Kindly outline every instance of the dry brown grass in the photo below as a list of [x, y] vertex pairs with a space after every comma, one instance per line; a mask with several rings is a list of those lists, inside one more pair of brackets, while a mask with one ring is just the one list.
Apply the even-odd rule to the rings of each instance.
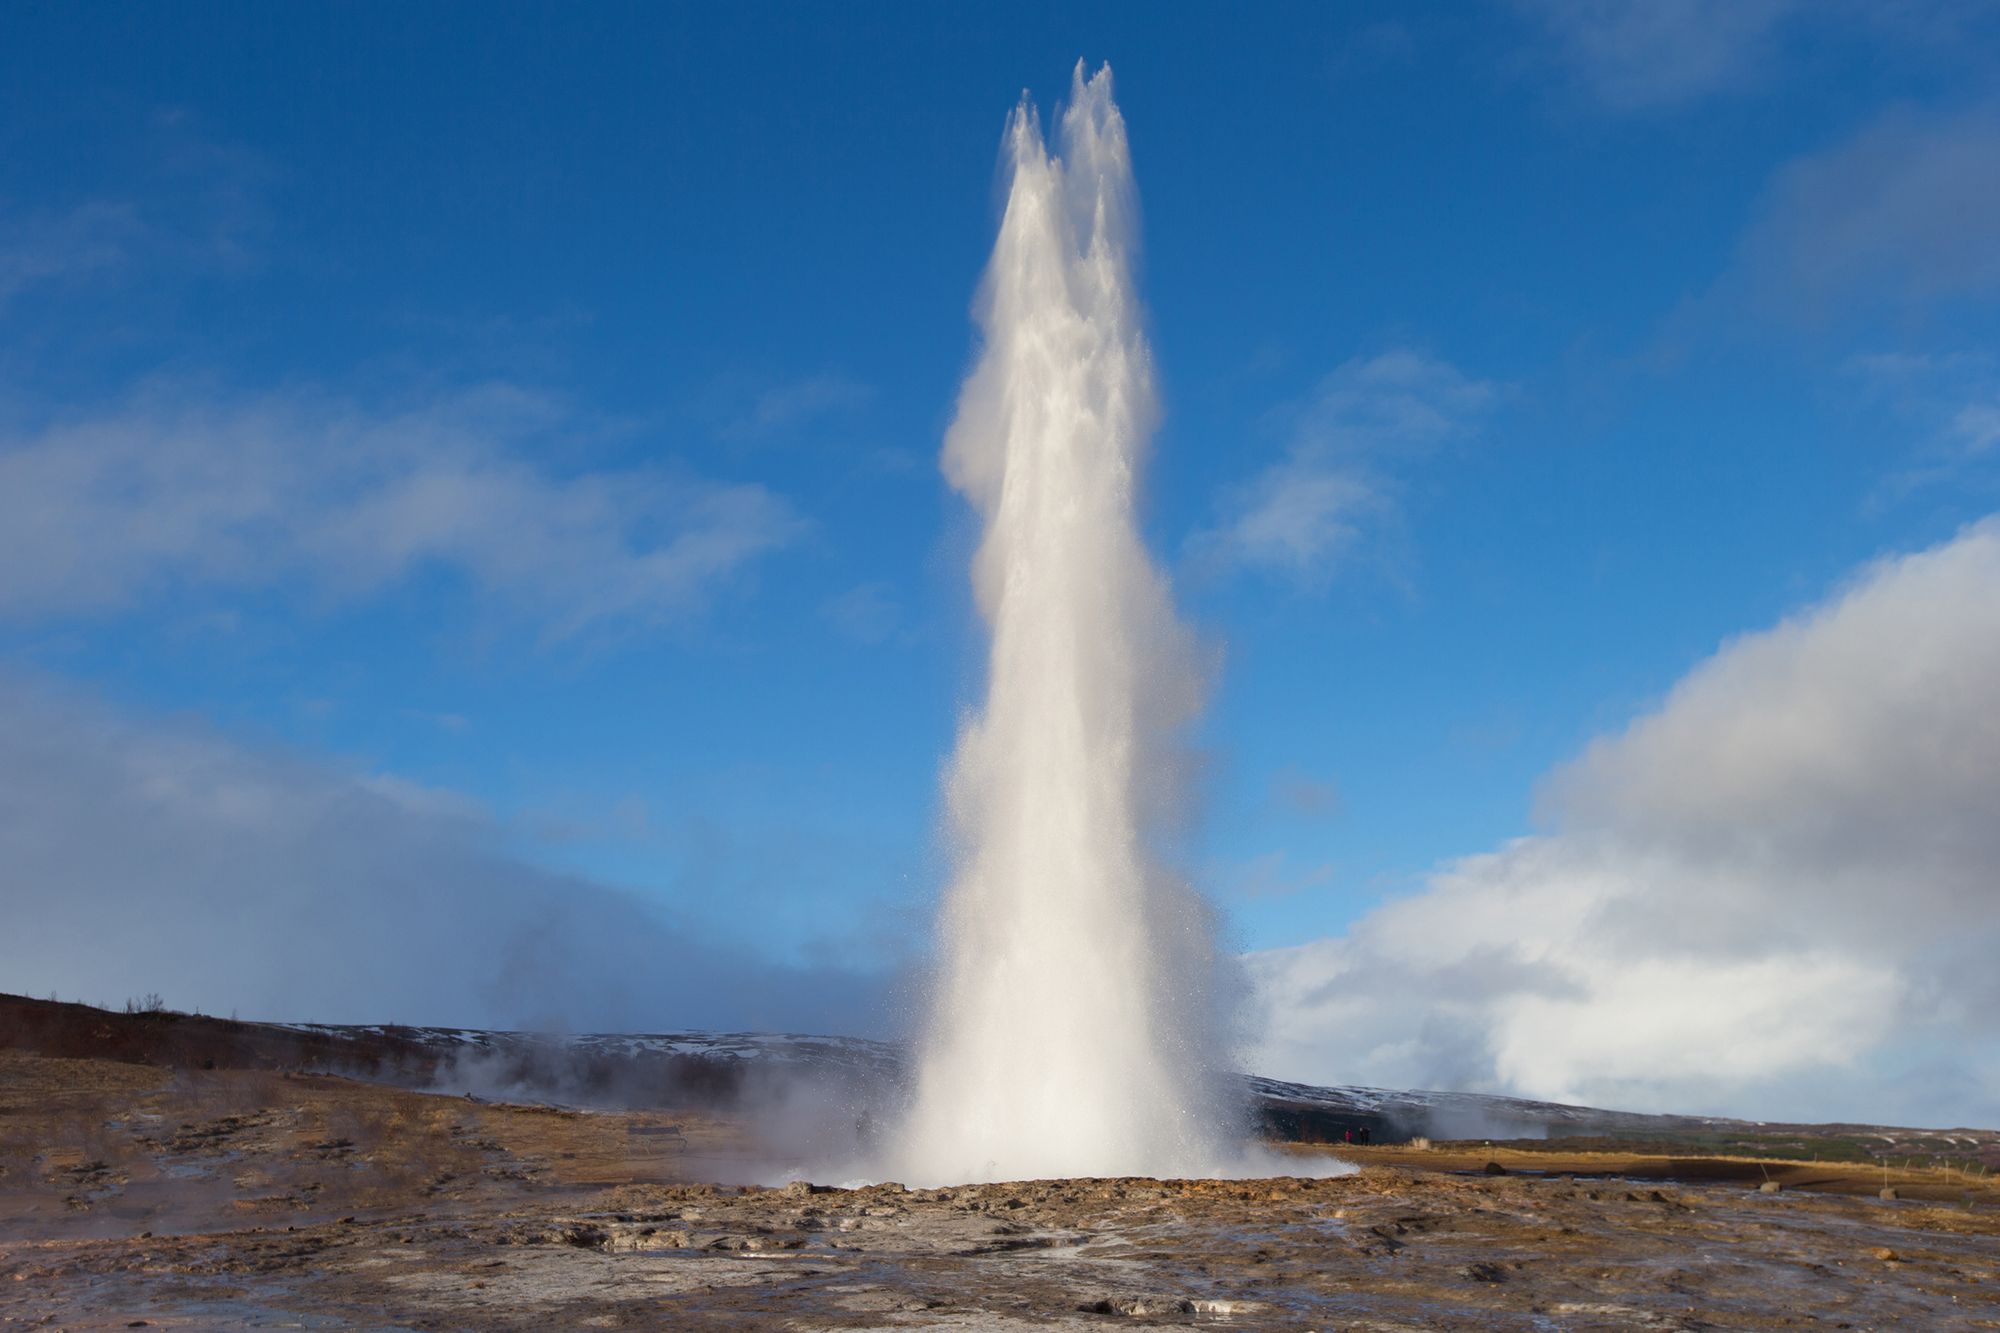
[[1502, 1146], [1474, 1147], [1409, 1143], [1396, 1145], [1342, 1146], [1335, 1149], [1290, 1145], [1285, 1150], [1302, 1155], [1328, 1154], [1361, 1165], [1392, 1166], [1433, 1173], [1481, 1172], [1490, 1161], [1511, 1173], [1539, 1176], [1616, 1177], [1643, 1180], [1755, 1185], [1774, 1180], [1784, 1189], [1874, 1197], [1885, 1185], [1896, 1189], [1902, 1199], [1949, 1203], [2000, 1204], [2000, 1179], [1956, 1168], [1914, 1165], [1883, 1167], [1863, 1163], [1807, 1161], [1724, 1155], [1579, 1151], [1569, 1153], [1558, 1148], [1527, 1150]]

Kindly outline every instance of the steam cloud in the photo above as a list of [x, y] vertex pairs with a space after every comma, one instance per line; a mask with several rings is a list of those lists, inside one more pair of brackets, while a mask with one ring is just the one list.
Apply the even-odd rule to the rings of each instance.
[[880, 1031], [884, 1013], [883, 982], [833, 969], [785, 968], [692, 938], [635, 897], [592, 881], [535, 867], [503, 853], [499, 831], [463, 798], [402, 782], [354, 775], [243, 747], [196, 727], [138, 723], [40, 684], [0, 677], [0, 893], [9, 922], [0, 933], [0, 989], [109, 1003], [155, 991], [176, 1007], [273, 1019], [600, 1030], [688, 1027]]

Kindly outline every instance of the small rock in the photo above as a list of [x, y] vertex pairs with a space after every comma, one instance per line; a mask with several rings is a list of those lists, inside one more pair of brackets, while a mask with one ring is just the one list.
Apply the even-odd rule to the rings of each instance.
[[1494, 1263], [1479, 1261], [1464, 1265], [1459, 1270], [1462, 1275], [1475, 1281], [1492, 1283], [1504, 1281], [1507, 1275], [1504, 1269]]
[[[541, 1240], [545, 1243], [564, 1244], [579, 1248], [603, 1249], [610, 1237], [609, 1232], [601, 1227], [586, 1223], [572, 1223], [549, 1228], [542, 1233]], [[405, 1236], [404, 1241], [408, 1244], [409, 1238]]]
[[1878, 1260], [1889, 1262], [1899, 1261], [1900, 1257], [1894, 1250], [1887, 1247], [1876, 1247], [1870, 1251], [1871, 1255]]
[[1781, 1182], [1775, 1181], [1767, 1180], [1758, 1187], [1760, 1193], [1771, 1194], [1775, 1194], [1780, 1192], [1782, 1188]]
[[1078, 1306], [1080, 1312], [1145, 1318], [1174, 1314], [1196, 1314], [1196, 1304], [1190, 1299], [1164, 1296], [1141, 1297], [1105, 1298]]
[[1896, 1201], [1899, 1197], [1897, 1188], [1890, 1186], [1880, 1190], [1878, 1197], [1885, 1201]]
[[1195, 1312], [1194, 1302], [1186, 1298], [1152, 1297], [1132, 1302], [1126, 1313], [1136, 1317], [1152, 1317], [1171, 1314], [1191, 1314]]
[[1483, 1174], [1490, 1176], [1504, 1176], [1509, 1174], [1506, 1168], [1494, 1161], [1488, 1161], [1483, 1168]]

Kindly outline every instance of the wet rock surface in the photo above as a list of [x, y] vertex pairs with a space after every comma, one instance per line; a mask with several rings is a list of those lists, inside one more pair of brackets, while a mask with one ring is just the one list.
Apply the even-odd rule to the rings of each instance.
[[335, 1079], [95, 1070], [88, 1061], [0, 1064], [0, 1326], [67, 1328], [539, 1328], [790, 1329], [1216, 1327], [1263, 1329], [2000, 1328], [2000, 1212], [1990, 1191], [1953, 1202], [1881, 1201], [1879, 1179], [1852, 1194], [1815, 1193], [1810, 1176], [1774, 1195], [1759, 1192], [1760, 1177], [1716, 1183], [1529, 1173], [1484, 1174], [1485, 1154], [1458, 1160], [1354, 1151], [1364, 1169], [1345, 1178], [1236, 1181], [1066, 1180], [946, 1188], [710, 1185], [757, 1171], [759, 1146], [744, 1126], [677, 1115], [685, 1146], [627, 1132], [650, 1118], [474, 1103]]

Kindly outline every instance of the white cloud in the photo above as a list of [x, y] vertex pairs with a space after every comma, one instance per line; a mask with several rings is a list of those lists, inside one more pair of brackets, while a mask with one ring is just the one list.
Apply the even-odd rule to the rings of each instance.
[[1220, 522], [1191, 536], [1187, 553], [1197, 564], [1216, 571], [1257, 568], [1279, 572], [1307, 584], [1324, 583], [1365, 534], [1395, 512], [1398, 486], [1387, 465], [1424, 452], [1468, 430], [1496, 396], [1495, 385], [1467, 379], [1452, 365], [1404, 348], [1344, 363], [1319, 383], [1308, 400], [1280, 414], [1291, 430], [1284, 458], [1225, 495]]
[[516, 861], [476, 801], [390, 775], [344, 772], [285, 755], [253, 751], [200, 728], [136, 720], [43, 685], [0, 677], [0, 896], [8, 916], [0, 937], [0, 989], [112, 1003], [154, 991], [176, 1006], [278, 1019], [654, 1030], [693, 1026], [809, 1031], [879, 1030], [883, 1017], [881, 981], [839, 969], [779, 966], [702, 937], [619, 889]]
[[[1550, 780], [1544, 796], [1555, 830], [1442, 868], [1422, 892], [1367, 915], [1345, 937], [1252, 956], [1266, 1028], [1253, 1065], [1289, 1077], [1402, 1085], [1445, 1084], [1632, 1107], [2000, 1122], [2000, 757], [2000, 520], [1988, 520], [1941, 547], [1874, 565], [1838, 596], [1774, 627], [1727, 644], [1680, 682], [1656, 711], [1594, 744]], [[1922, 1064], [1934, 1067], [1921, 1083], [1898, 1075]]]
[[1756, 298], [1771, 310], [1799, 318], [1823, 318], [1851, 305], [1916, 306], [1934, 302], [2000, 296], [2000, 184], [2000, 112], [1989, 106], [1947, 119], [1892, 112], [1844, 144], [1794, 161], [1777, 175], [1742, 246], [1742, 266]]
[[300, 578], [330, 596], [362, 596], [428, 565], [455, 570], [493, 597], [563, 635], [612, 619], [654, 621], [686, 612], [726, 576], [797, 536], [803, 525], [786, 501], [757, 485], [719, 485], [659, 465], [594, 471], [555, 470], [539, 460], [573, 423], [553, 401], [511, 387], [490, 384], [403, 411], [371, 411], [351, 402], [300, 391], [216, 403], [156, 389], [109, 413], [56, 420], [35, 430], [0, 433], [0, 615], [62, 615], [117, 610], [155, 592], [190, 586], [249, 588]]

